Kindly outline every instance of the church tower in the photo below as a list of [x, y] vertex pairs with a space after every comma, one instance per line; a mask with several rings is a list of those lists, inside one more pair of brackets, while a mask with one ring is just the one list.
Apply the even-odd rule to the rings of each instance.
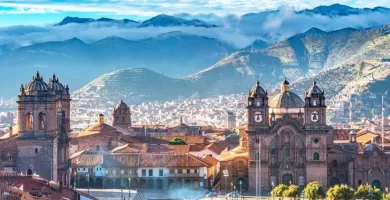
[[305, 118], [305, 125], [308, 126], [322, 126], [326, 125], [326, 108], [324, 92], [318, 87], [316, 82], [314, 80], [313, 84], [306, 93], [305, 96], [305, 104], [304, 108]]
[[[48, 85], [43, 79], [38, 72], [26, 86], [22, 85], [20, 91], [17, 102], [18, 116], [18, 135], [17, 139], [18, 155], [16, 167], [19, 172], [30, 175], [34, 173], [38, 174], [42, 177], [53, 181], [66, 183], [65, 179], [67, 169], [65, 164], [67, 143], [67, 134], [66, 130], [69, 130], [69, 125], [66, 125], [67, 121], [66, 116], [69, 116], [70, 109], [69, 105], [70, 101], [69, 90], [62, 86], [54, 76]], [[63, 114], [59, 124], [58, 112]], [[59, 178], [59, 171], [64, 172]], [[65, 128], [60, 129], [61, 125]], [[64, 104], [64, 107], [58, 106]]]
[[118, 127], [126, 130], [130, 130], [132, 125], [131, 122], [131, 114], [130, 109], [127, 105], [127, 104], [122, 101], [124, 100], [121, 100], [116, 106], [114, 109], [113, 114], [113, 125], [114, 127]]
[[258, 81], [257, 81], [253, 88], [249, 91], [248, 102], [248, 107], [247, 105], [248, 113], [248, 130], [253, 131], [260, 128], [267, 127], [268, 127], [269, 123], [268, 109], [268, 99], [267, 92], [260, 86], [260, 82]]

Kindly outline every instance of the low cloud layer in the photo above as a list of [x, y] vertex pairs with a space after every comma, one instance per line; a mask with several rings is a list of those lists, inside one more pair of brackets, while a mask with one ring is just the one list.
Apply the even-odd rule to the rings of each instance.
[[108, 37], [115, 36], [131, 40], [139, 40], [157, 36], [157, 35], [173, 31], [181, 31], [185, 33], [194, 34], [218, 39], [239, 48], [249, 45], [256, 39], [262, 39], [272, 43], [282, 40], [295, 34], [304, 32], [313, 27], [316, 27], [325, 31], [331, 31], [349, 27], [353, 28], [362, 29], [379, 26], [385, 24], [390, 23], [390, 13], [374, 12], [368, 12], [364, 14], [332, 17], [321, 15], [313, 15], [299, 14], [290, 8], [284, 8], [277, 12], [266, 12], [241, 16], [231, 15], [220, 17], [212, 14], [206, 15], [199, 15], [179, 14], [178, 16], [189, 19], [194, 18], [199, 18], [208, 22], [221, 26], [217, 28], [177, 27], [171, 27], [167, 28], [157, 27], [137, 28], [123, 25], [102, 23], [78, 24], [70, 24], [63, 26], [22, 26], [0, 27], [0, 45], [9, 44], [16, 46], [26, 46], [32, 44], [50, 41], [60, 41], [76, 37], [88, 43]]

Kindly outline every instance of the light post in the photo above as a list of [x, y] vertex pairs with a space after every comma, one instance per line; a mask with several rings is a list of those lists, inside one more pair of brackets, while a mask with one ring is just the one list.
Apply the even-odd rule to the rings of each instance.
[[[275, 184], [275, 183], [274, 179], [271, 179], [271, 184], [272, 188], [271, 192], [273, 191]], [[272, 199], [274, 199], [274, 195], [271, 193], [272, 197]]]
[[73, 188], [76, 189], [76, 171], [73, 172], [74, 178]]
[[242, 196], [242, 181], [241, 179], [239, 183], [240, 185], [240, 196]]
[[88, 195], [89, 193], [89, 174], [86, 174], [87, 183]]
[[129, 182], [129, 200], [131, 199], [131, 177], [128, 178]]
[[121, 200], [123, 199], [123, 189], [121, 189]]
[[227, 178], [229, 175], [229, 173], [227, 169], [223, 170], [223, 175], [225, 178], [225, 196], [227, 193]]

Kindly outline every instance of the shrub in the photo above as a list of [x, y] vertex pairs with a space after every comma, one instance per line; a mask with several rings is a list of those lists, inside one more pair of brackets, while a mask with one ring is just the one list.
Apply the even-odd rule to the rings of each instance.
[[319, 182], [313, 181], [315, 182], [310, 182], [305, 188], [303, 192], [305, 196], [305, 198], [308, 198], [310, 200], [319, 199], [317, 198], [322, 198], [326, 195], [325, 194], [323, 190], [322, 186]]
[[335, 186], [330, 188], [327, 192], [327, 199], [334, 200], [350, 200], [354, 198], [354, 189], [348, 186], [348, 185], [343, 184], [341, 185], [335, 185]]
[[297, 185], [289, 185], [287, 189], [283, 191], [283, 197], [294, 197], [298, 196], [298, 189], [299, 189]]
[[186, 145], [186, 142], [183, 140], [179, 138], [175, 138], [177, 137], [174, 138], [173, 137], [169, 143], [169, 145]]
[[280, 184], [273, 188], [272, 192], [271, 190], [271, 195], [274, 197], [283, 197], [283, 195], [284, 191], [288, 190], [289, 187], [288, 186], [283, 184]]
[[364, 185], [360, 185], [357, 189], [355, 193], [355, 198], [360, 199], [368, 199], [368, 198], [370, 194], [370, 190], [372, 189], [370, 185], [366, 184]]

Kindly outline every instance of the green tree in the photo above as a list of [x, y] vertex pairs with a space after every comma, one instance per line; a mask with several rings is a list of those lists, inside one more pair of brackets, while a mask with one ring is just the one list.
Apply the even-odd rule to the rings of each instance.
[[186, 142], [183, 140], [179, 138], [175, 138], [177, 137], [174, 138], [173, 137], [169, 143], [169, 145], [186, 145]]
[[360, 185], [357, 189], [355, 193], [355, 198], [360, 199], [368, 199], [368, 198], [370, 194], [370, 190], [372, 190], [372, 187], [370, 185], [366, 184], [362, 185]]
[[312, 200], [322, 198], [326, 195], [325, 194], [323, 190], [322, 186], [319, 182], [313, 181], [315, 182], [309, 182], [311, 183], [307, 184], [303, 192], [305, 196], [305, 198], [309, 198], [307, 199]]
[[343, 184], [341, 185], [335, 185], [335, 186], [330, 188], [327, 192], [327, 199], [334, 200], [350, 200], [354, 198], [354, 189], [348, 186], [348, 185]]
[[283, 184], [280, 184], [273, 188], [272, 192], [271, 190], [271, 195], [274, 197], [283, 197], [284, 190], [285, 191], [289, 189], [289, 187], [288, 186]]
[[287, 189], [283, 191], [283, 197], [294, 197], [298, 196], [298, 186], [296, 185], [289, 185]]
[[374, 199], [378, 200], [382, 200], [383, 199], [383, 195], [381, 189], [377, 188], [376, 187], [373, 191], [373, 193]]

